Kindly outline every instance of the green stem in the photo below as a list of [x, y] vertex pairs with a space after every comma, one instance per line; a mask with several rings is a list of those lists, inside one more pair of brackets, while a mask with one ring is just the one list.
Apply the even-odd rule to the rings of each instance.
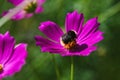
[[52, 54], [52, 58], [55, 68], [57, 79], [58, 80], [60, 80], [60, 74], [58, 66], [56, 62], [54, 54]]
[[106, 21], [108, 18], [114, 15], [120, 11], [120, 0], [119, 2], [104, 12], [99, 15], [98, 18], [99, 16], [99, 21], [102, 22]]
[[74, 80], [74, 65], [73, 56], [71, 56], [71, 73], [70, 80]]

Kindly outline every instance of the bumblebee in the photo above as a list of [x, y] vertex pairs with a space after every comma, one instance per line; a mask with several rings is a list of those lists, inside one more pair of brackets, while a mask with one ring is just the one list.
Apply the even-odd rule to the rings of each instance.
[[63, 46], [67, 49], [73, 49], [71, 48], [75, 47], [76, 43], [76, 40], [77, 36], [75, 32], [71, 30], [72, 31], [69, 31], [62, 36], [60, 41], [61, 41], [62, 46]]

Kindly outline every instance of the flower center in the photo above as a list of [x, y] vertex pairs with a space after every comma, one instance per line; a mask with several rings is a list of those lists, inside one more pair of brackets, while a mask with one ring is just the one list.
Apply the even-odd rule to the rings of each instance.
[[76, 43], [76, 39], [77, 37], [75, 32], [73, 31], [69, 31], [62, 36], [60, 42], [61, 40], [61, 45], [65, 47], [63, 48], [70, 49], [71, 49], [75, 47]]
[[36, 10], [37, 6], [36, 0], [33, 0], [32, 2], [27, 5], [24, 9], [27, 13], [32, 13]]
[[3, 70], [3, 67], [1, 63], [0, 66], [0, 74]]

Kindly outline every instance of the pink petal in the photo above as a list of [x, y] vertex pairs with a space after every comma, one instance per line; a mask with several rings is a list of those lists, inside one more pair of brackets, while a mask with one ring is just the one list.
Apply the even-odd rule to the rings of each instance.
[[44, 52], [50, 52], [51, 49], [59, 49], [64, 48], [58, 43], [56, 43], [47, 39], [42, 37], [43, 36], [36, 36], [35, 39], [36, 41], [36, 45], [41, 47], [41, 51]]
[[33, 16], [35, 14], [31, 13], [26, 13], [25, 17], [23, 18], [29, 18]]
[[71, 30], [73, 30], [77, 32], [79, 34], [81, 32], [83, 23], [84, 22], [84, 18], [83, 14], [79, 14], [77, 13], [79, 12], [75, 11], [71, 13], [69, 13], [67, 14], [65, 22], [66, 30], [67, 32]]
[[47, 22], [42, 22], [40, 26], [39, 25], [39, 30], [44, 33], [47, 37], [57, 42], [60, 42], [60, 38], [63, 34], [63, 32], [60, 28], [56, 23], [49, 21], [45, 21]]
[[37, 0], [37, 5], [40, 6], [47, 0]]
[[24, 18], [25, 18], [26, 14], [27, 13], [23, 10], [19, 12], [12, 17], [12, 20], [20, 20]]
[[84, 39], [84, 38], [89, 36], [95, 32], [97, 29], [98, 31], [98, 26], [101, 24], [97, 22], [97, 17], [95, 18], [93, 18], [87, 21], [83, 28], [83, 29], [78, 38], [80, 40]]
[[0, 54], [1, 54], [0, 59], [0, 63], [3, 63], [4, 64], [9, 58], [12, 54], [14, 47], [15, 42], [14, 38], [10, 36], [9, 32], [6, 32], [0, 41], [1, 42], [0, 46], [2, 46], [0, 48], [3, 50], [0, 50], [1, 51]]
[[15, 6], [16, 6], [22, 2], [23, 1], [25, 0], [6, 0], [9, 2]]
[[1, 15], [1, 16], [5, 16], [9, 11], [4, 11]]
[[57, 49], [48, 49], [50, 53], [56, 54], [60, 54], [61, 55], [66, 53], [66, 50], [61, 48]]
[[37, 7], [35, 11], [35, 13], [38, 13], [36, 14], [43, 12], [44, 8], [43, 10], [42, 4], [47, 0], [37, 0]]
[[13, 56], [12, 54], [9, 60], [5, 65], [4, 63], [4, 70], [2, 74], [1, 73], [2, 77], [10, 75], [12, 75], [16, 72], [20, 71], [22, 67], [25, 63], [25, 58], [26, 60], [27, 53], [26, 49], [27, 45], [23, 43], [19, 44], [15, 47], [13, 54]]
[[1, 62], [2, 57], [3, 53], [2, 55], [3, 49], [3, 43], [2, 45], [3, 41], [3, 36], [4, 35], [0, 34], [0, 44], [1, 42], [0, 47], [0, 64]]
[[39, 6], [38, 6], [35, 11], [36, 14], [43, 12], [43, 7]]
[[80, 56], [89, 56], [91, 52], [95, 51], [97, 48], [96, 46], [89, 46], [88, 48], [82, 51], [81, 52], [79, 55]]
[[102, 32], [98, 30], [98, 31], [93, 34], [89, 37], [85, 39], [84, 40], [84, 41], [79, 42], [81, 43], [85, 43], [89, 45], [90, 46], [91, 46], [101, 41], [102, 39], [103, 41], [103, 35], [102, 37], [103, 32]]

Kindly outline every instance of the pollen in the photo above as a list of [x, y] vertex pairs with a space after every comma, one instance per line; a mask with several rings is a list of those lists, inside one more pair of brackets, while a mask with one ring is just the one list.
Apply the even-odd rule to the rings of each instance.
[[0, 65], [0, 72], [4, 71], [3, 70], [3, 67], [1, 63]]
[[75, 32], [73, 31], [69, 31], [63, 35], [60, 40], [61, 45], [65, 47], [64, 48], [68, 49], [69, 50], [75, 47], [76, 45], [76, 39], [77, 37]]

